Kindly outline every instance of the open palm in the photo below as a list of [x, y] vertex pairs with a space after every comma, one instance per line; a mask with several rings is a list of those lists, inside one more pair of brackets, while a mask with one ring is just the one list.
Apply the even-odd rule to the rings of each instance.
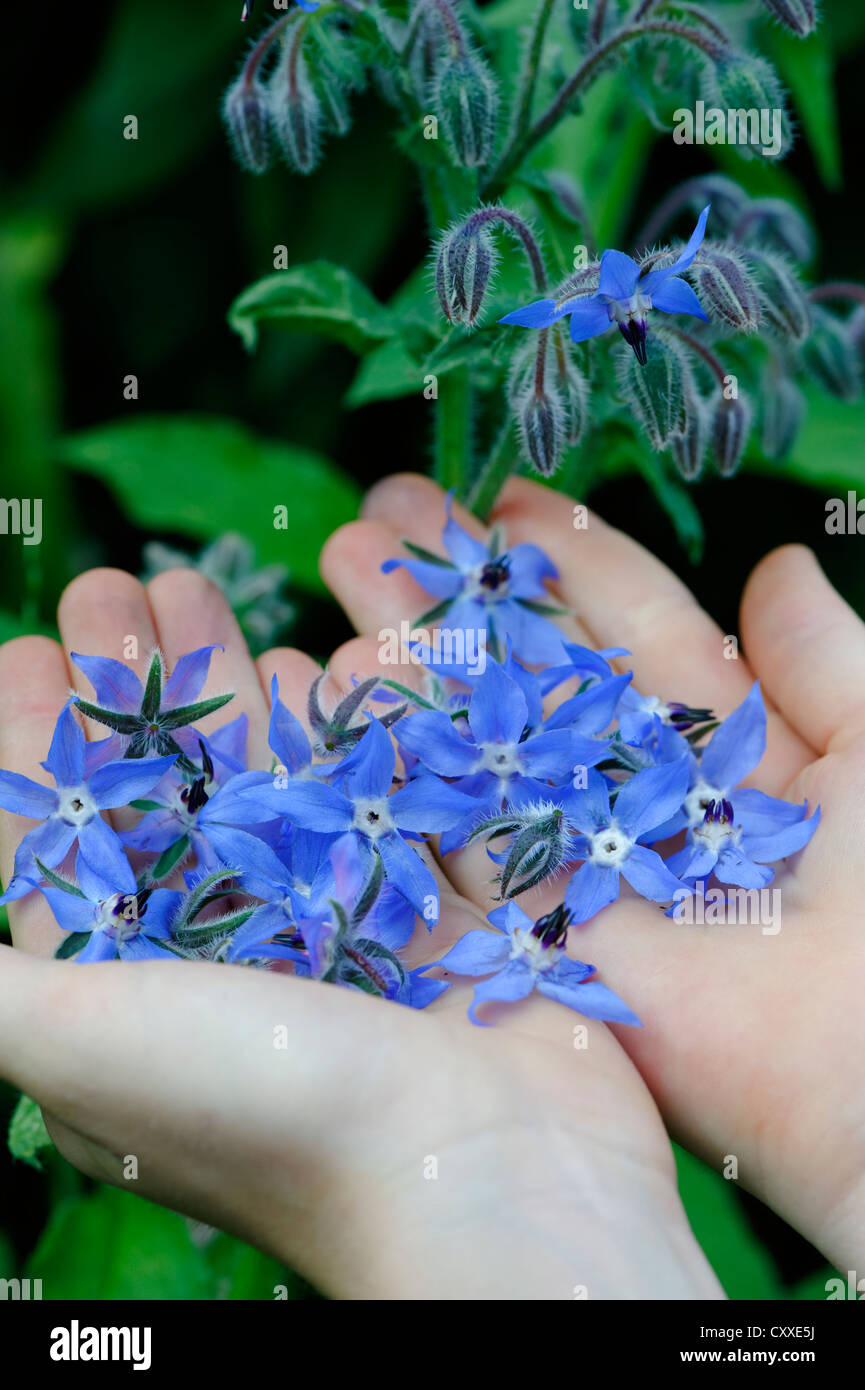
[[[634, 1065], [605, 1024], [587, 1023], [587, 1045], [575, 1046], [575, 1015], [540, 998], [486, 1015], [497, 1028], [473, 1029], [463, 1014], [471, 992], [459, 982], [424, 1014], [283, 973], [197, 962], [92, 964], [46, 960], [62, 937], [41, 895], [33, 893], [9, 907], [16, 949], [0, 952], [0, 1071], [43, 1105], [56, 1144], [82, 1170], [235, 1232], [293, 1264], [322, 1289], [338, 1297], [535, 1298], [719, 1297], [720, 1289], [692, 1237], [677, 1196], [671, 1152], [656, 1105]], [[268, 766], [266, 691], [275, 672], [284, 701], [301, 717], [317, 665], [302, 653], [278, 649], [253, 662], [221, 593], [196, 573], [181, 569], [160, 576], [145, 589], [127, 573], [103, 570], [83, 575], [67, 589], [58, 612], [63, 648], [45, 638], [21, 638], [0, 648], [0, 765], [44, 781], [39, 765], [70, 684], [82, 685], [63, 654], [75, 649], [121, 658], [134, 636], [140, 656], [128, 663], [141, 674], [150, 648], [159, 643], [171, 666], [185, 650], [220, 642], [206, 694], [230, 688], [250, 721], [250, 766]], [[463, 898], [426, 853], [441, 885], [442, 918], [433, 938], [418, 927], [412, 964], [433, 959], [479, 920], [477, 885]], [[331, 698], [375, 652], [351, 642], [333, 658]], [[2, 815], [0, 845], [6, 882], [24, 826], [19, 818]], [[357, 577], [370, 584], [369, 560]]]
[[[648, 1084], [673, 1132], [719, 1170], [734, 1156], [739, 1177], [844, 1269], [865, 1261], [865, 1107], [860, 1086], [864, 1038], [865, 940], [858, 879], [865, 838], [865, 626], [831, 588], [808, 550], [790, 546], [768, 555], [750, 578], [742, 603], [741, 636], [748, 658], [729, 659], [731, 645], [678, 579], [644, 549], [591, 514], [586, 529], [574, 529], [574, 502], [536, 484], [512, 479], [491, 518], [505, 527], [508, 544], [533, 541], [551, 556], [559, 571], [558, 592], [575, 617], [560, 620], [570, 639], [594, 647], [627, 646], [636, 686], [645, 693], [730, 714], [758, 677], [769, 709], [767, 754], [749, 782], [774, 795], [822, 806], [822, 827], [806, 850], [776, 870], [782, 913], [779, 932], [766, 935], [754, 924], [688, 925], [671, 921], [650, 903], [626, 896], [571, 935], [570, 951], [598, 966], [601, 978], [637, 1011], [645, 1028], [613, 1028]], [[381, 562], [400, 553], [400, 537], [435, 551], [444, 521], [444, 493], [427, 479], [409, 474], [385, 480], [368, 496], [363, 518], [333, 535], [322, 558], [323, 575], [363, 637], [337, 654], [334, 671], [342, 679], [376, 669], [379, 632], [424, 609], [430, 601], [404, 569], [382, 575]], [[445, 857], [444, 868], [455, 888], [486, 912], [495, 899], [486, 851], [480, 846]], [[534, 918], [562, 899], [560, 881], [532, 891], [519, 900]], [[478, 523], [457, 509], [459, 523], [481, 535]]]

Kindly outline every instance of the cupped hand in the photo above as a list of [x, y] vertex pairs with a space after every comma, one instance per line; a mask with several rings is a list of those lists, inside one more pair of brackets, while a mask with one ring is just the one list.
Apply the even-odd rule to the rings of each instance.
[[[276, 971], [186, 961], [91, 964], [48, 959], [63, 936], [36, 891], [9, 907], [16, 950], [0, 949], [0, 1072], [43, 1106], [52, 1136], [68, 1160], [92, 1175], [234, 1232], [292, 1264], [323, 1291], [340, 1298], [432, 1299], [715, 1298], [722, 1294], [690, 1231], [677, 1195], [671, 1152], [659, 1113], [633, 1063], [604, 1023], [586, 1022], [587, 1046], [575, 1046], [575, 1014], [537, 997], [513, 1011], [492, 1006], [485, 1017], [496, 1027], [474, 1029], [464, 1016], [471, 990], [458, 982], [424, 1013]], [[160, 645], [171, 667], [182, 652], [218, 642], [206, 695], [230, 688], [237, 694], [224, 717], [246, 712], [250, 722], [250, 767], [270, 767], [266, 738], [270, 677], [278, 675], [281, 697], [301, 719], [317, 665], [302, 653], [280, 648], [253, 662], [222, 594], [194, 571], [169, 571], [144, 588], [128, 574], [103, 569], [83, 575], [65, 592], [58, 615], [63, 647], [39, 637], [17, 639], [0, 648], [0, 765], [45, 782], [40, 765], [70, 686], [88, 692], [65, 654], [73, 650], [124, 659], [142, 676], [151, 647]], [[425, 850], [441, 884], [442, 917], [433, 937], [419, 924], [410, 964], [432, 960], [479, 921], [482, 892], [453, 889]], [[365, 652], [355, 641], [335, 656], [325, 697], [337, 701]], [[4, 813], [0, 819], [0, 846], [5, 882], [27, 823]], [[365, 592], [379, 583], [373, 555], [357, 573]], [[372, 528], [379, 548], [390, 529], [379, 521]], [[438, 501], [425, 493], [432, 517]]]
[[[574, 502], [535, 483], [514, 479], [505, 489], [490, 520], [504, 525], [508, 543], [534, 542], [550, 556], [559, 570], [558, 594], [574, 616], [559, 620], [569, 639], [594, 647], [625, 646], [632, 654], [616, 668], [632, 670], [639, 691], [729, 715], [759, 678], [769, 711], [767, 753], [748, 782], [775, 796], [822, 806], [821, 826], [804, 852], [776, 867], [776, 915], [768, 933], [757, 923], [689, 925], [671, 920], [652, 904], [628, 895], [571, 934], [571, 950], [598, 966], [601, 978], [639, 1014], [645, 1027], [613, 1029], [650, 1087], [672, 1132], [714, 1167], [736, 1176], [845, 1270], [865, 1264], [865, 1104], [861, 1076], [865, 1039], [865, 923], [858, 877], [865, 844], [865, 626], [827, 582], [810, 551], [791, 545], [769, 554], [751, 575], [741, 604], [741, 653], [698, 605], [683, 583], [642, 547], [592, 514], [577, 528]], [[367, 499], [362, 518], [333, 535], [321, 560], [324, 577], [365, 640], [338, 656], [336, 674], [375, 670], [379, 633], [428, 608], [430, 600], [403, 568], [382, 575], [381, 562], [402, 554], [401, 537], [437, 551], [445, 516], [444, 493], [428, 479], [404, 474], [378, 483]], [[485, 912], [495, 901], [490, 861], [481, 845], [445, 857], [444, 868], [455, 888]], [[517, 900], [535, 918], [562, 899], [561, 879]], [[480, 536], [482, 528], [457, 507], [459, 522]], [[553, 693], [550, 704], [574, 692], [570, 684]]]

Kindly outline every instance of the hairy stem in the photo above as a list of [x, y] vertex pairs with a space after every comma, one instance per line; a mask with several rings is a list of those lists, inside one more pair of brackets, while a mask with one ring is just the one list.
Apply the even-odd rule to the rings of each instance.
[[472, 512], [482, 520], [486, 520], [504, 484], [515, 468], [515, 451], [512, 439], [512, 422], [508, 418], [470, 489], [465, 503]]

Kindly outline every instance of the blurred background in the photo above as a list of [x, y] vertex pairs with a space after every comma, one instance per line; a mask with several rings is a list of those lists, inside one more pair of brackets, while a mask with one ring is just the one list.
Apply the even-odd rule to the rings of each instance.
[[[27, 548], [14, 536], [0, 536], [0, 640], [27, 631], [53, 632], [56, 600], [67, 579], [97, 563], [140, 571], [160, 560], [144, 547], [154, 542], [193, 555], [229, 530], [242, 534], [241, 548], [215, 558], [234, 573], [237, 604], [253, 641], [277, 635], [322, 657], [350, 634], [317, 578], [316, 559], [325, 536], [354, 514], [363, 488], [387, 472], [426, 468], [430, 452], [430, 406], [419, 393], [352, 408], [344, 401], [357, 367], [347, 348], [301, 332], [265, 332], [253, 356], [226, 324], [226, 309], [247, 284], [274, 271], [274, 246], [285, 245], [288, 264], [325, 259], [347, 266], [386, 302], [429, 252], [430, 237], [409, 165], [395, 147], [392, 113], [372, 90], [356, 100], [354, 129], [307, 179], [278, 169], [253, 179], [231, 159], [219, 117], [220, 98], [248, 45], [239, 1], [93, 0], [89, 5], [18, 11], [4, 27], [6, 79], [0, 86], [0, 474], [3, 497], [43, 498], [43, 543]], [[82, 1178], [50, 1149], [37, 1152], [19, 1132], [16, 1159], [0, 1151], [0, 1277], [41, 1277], [44, 1298], [271, 1298], [277, 1285], [292, 1299], [316, 1296], [302, 1280], [234, 1240]], [[709, 479], [692, 487], [707, 535], [700, 561], [685, 553], [646, 483], [631, 476], [596, 486], [590, 500], [601, 514], [652, 548], [690, 584], [727, 633], [736, 633], [738, 597], [749, 568], [771, 547], [793, 539], [813, 546], [834, 584], [865, 615], [861, 538], [826, 535], [826, 499], [865, 486], [865, 407], [814, 393], [793, 457], [781, 466], [749, 458], [735, 480]], [[732, 173], [752, 194], [787, 196], [808, 215], [820, 238], [812, 279], [856, 279], [862, 275], [858, 191], [865, 111], [860, 95], [865, 8], [828, 0], [805, 63], [776, 28], [767, 33], [790, 89], [800, 136], [784, 166], [736, 163], [723, 147], [675, 147], [634, 109], [620, 112], [629, 129], [629, 171], [606, 218], [607, 244], [628, 247], [649, 210], [672, 184], [713, 167]], [[688, 1155], [678, 1154], [682, 1192], [696, 1233], [731, 1298], [824, 1298], [828, 1271], [820, 1256], [756, 1201]], [[256, 630], [248, 569], [282, 565], [289, 575], [269, 574], [269, 631]], [[533, 0], [506, 0], [487, 7], [503, 30], [518, 30], [533, 13]], [[604, 159], [603, 138], [581, 125], [578, 157], [583, 176]], [[242, 480], [253, 466], [267, 485], [258, 496]], [[19, 1097], [0, 1087], [4, 1127]], [[289, 508], [287, 530], [272, 527], [276, 504]], [[139, 139], [122, 138], [127, 115], [138, 118]], [[560, 160], [573, 133], [567, 123], [558, 137]]]

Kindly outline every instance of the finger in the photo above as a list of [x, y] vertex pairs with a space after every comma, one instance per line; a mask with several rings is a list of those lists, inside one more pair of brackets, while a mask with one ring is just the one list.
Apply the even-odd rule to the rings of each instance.
[[322, 673], [322, 669], [316, 661], [305, 653], [293, 648], [273, 648], [259, 656], [256, 663], [261, 688], [269, 710], [272, 697], [272, 680], [276, 677], [280, 699], [301, 723], [309, 736], [311, 729], [308, 716], [308, 703], [310, 689], [313, 683]]
[[[408, 540], [439, 554], [445, 554], [441, 536], [447, 520], [446, 495], [439, 485], [428, 478], [414, 474], [400, 474], [391, 476], [376, 484], [366, 496], [362, 510], [364, 519], [388, 524], [395, 538]], [[489, 531], [471, 513], [457, 503], [453, 503], [452, 514], [455, 521], [478, 540], [486, 541]], [[591, 645], [588, 633], [574, 614], [563, 614], [556, 621], [565, 633], [568, 641]], [[512, 533], [511, 528], [506, 527], [505, 543], [533, 538]], [[557, 584], [550, 584], [550, 596], [555, 602], [559, 596]], [[398, 549], [393, 555], [402, 554]]]
[[812, 552], [804, 546], [790, 545], [776, 550], [763, 559], [750, 577], [742, 600], [741, 619], [743, 635], [757, 672], [766, 690], [799, 734], [819, 752], [841, 751], [865, 733], [865, 625], [827, 580]]
[[[728, 659], [724, 652], [737, 651], [676, 575], [641, 546], [593, 513], [586, 513], [586, 529], [575, 529], [574, 503], [566, 497], [524, 479], [510, 479], [495, 510], [494, 519], [505, 523], [513, 539], [536, 541], [551, 557], [560, 570], [560, 584], [565, 600], [574, 607], [598, 646], [623, 645], [631, 651], [635, 685], [645, 693], [713, 709], [723, 718], [743, 701], [755, 679], [744, 658]], [[814, 756], [807, 743], [768, 707], [768, 751], [760, 770], [760, 784], [770, 791], [780, 791]]]
[[[150, 653], [158, 644], [158, 635], [143, 585], [132, 575], [122, 570], [101, 568], [85, 572], [72, 581], [63, 592], [58, 607], [58, 623], [65, 651], [111, 658], [128, 666], [144, 684]], [[93, 720], [84, 720], [88, 740], [103, 740], [109, 736], [109, 728]], [[76, 689], [91, 695], [90, 681], [70, 660]]]
[[193, 569], [180, 568], [160, 573], [148, 584], [146, 593], [169, 669], [173, 668], [180, 657], [203, 646], [223, 646], [224, 652], [214, 651], [205, 685], [197, 699], [206, 699], [231, 690], [235, 696], [227, 705], [195, 724], [206, 732], [211, 732], [245, 713], [249, 721], [248, 757], [250, 768], [270, 765], [267, 744], [267, 718], [270, 704], [264, 699], [256, 667], [232, 610], [222, 591], [210, 580]]
[[[48, 786], [53, 786], [52, 778], [38, 765], [47, 757], [58, 715], [68, 697], [70, 673], [60, 645], [45, 637], [28, 635], [0, 645], [0, 765], [3, 769], [19, 773]], [[53, 919], [41, 894], [35, 892], [9, 905], [9, 920], [16, 946], [41, 954], [52, 954], [64, 935]], [[38, 823], [7, 812], [0, 812], [0, 864], [4, 886], [8, 886], [17, 848], [23, 838]]]

